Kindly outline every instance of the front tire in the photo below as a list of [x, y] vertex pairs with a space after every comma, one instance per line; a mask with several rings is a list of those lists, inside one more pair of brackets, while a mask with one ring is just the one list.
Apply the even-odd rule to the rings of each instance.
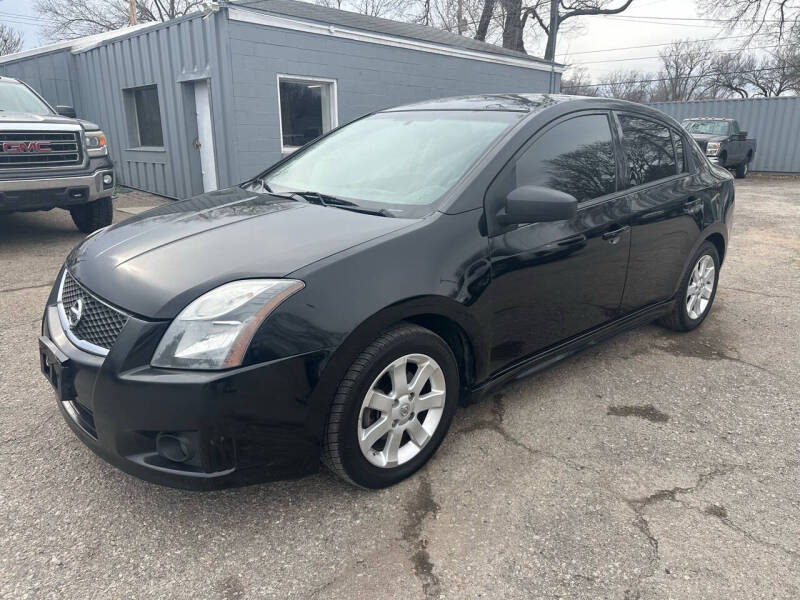
[[323, 440], [323, 461], [328, 468], [343, 479], [361, 487], [375, 489], [393, 485], [410, 476], [429, 460], [445, 436], [457, 407], [460, 379], [456, 358], [447, 343], [432, 331], [410, 323], [402, 323], [380, 335], [355, 360], [343, 378], [333, 400]]
[[72, 219], [77, 228], [82, 232], [88, 234], [111, 224], [113, 219], [113, 207], [111, 197], [99, 199], [89, 203], [74, 206], [69, 209]]
[[660, 319], [660, 323], [670, 329], [684, 332], [693, 330], [701, 324], [710, 312], [716, 294], [720, 264], [719, 255], [715, 245], [709, 241], [705, 241], [698, 250], [691, 263], [692, 267], [684, 277], [675, 301], [675, 306], [672, 313]]

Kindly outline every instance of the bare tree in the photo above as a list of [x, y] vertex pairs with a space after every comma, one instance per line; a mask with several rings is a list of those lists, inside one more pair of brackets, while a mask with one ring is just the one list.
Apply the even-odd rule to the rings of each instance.
[[654, 94], [657, 101], [685, 101], [709, 96], [708, 92], [714, 88], [714, 60], [712, 50], [708, 43], [689, 40], [681, 40], [675, 42], [660, 52], [662, 67]]
[[580, 67], [572, 69], [561, 78], [561, 93], [571, 95], [595, 96], [599, 95], [599, 86], [593, 84], [591, 77], [585, 68]]
[[522, 12], [523, 24], [527, 13], [530, 12], [539, 26], [547, 36], [547, 43], [544, 55], [545, 60], [554, 60], [556, 52], [558, 34], [564, 22], [568, 20], [580, 17], [600, 15], [610, 15], [622, 13], [631, 6], [633, 0], [540, 0], [527, 8]]
[[700, 8], [707, 14], [718, 18], [727, 20], [729, 29], [739, 28], [754, 35], [760, 33], [772, 33], [781, 41], [788, 37], [796, 36], [800, 31], [800, 3], [796, 0], [698, 0]]
[[0, 55], [11, 54], [20, 51], [23, 46], [23, 38], [21, 34], [5, 24], [0, 24]]
[[[41, 29], [43, 37], [54, 40], [68, 39], [105, 32], [126, 26], [129, 22], [129, 0], [36, 0], [36, 10], [45, 22]], [[201, 8], [204, 0], [135, 0], [138, 22], [166, 21]]]
[[631, 70], [618, 70], [608, 74], [598, 81], [599, 86], [598, 93], [603, 96], [617, 98], [641, 103], [649, 101], [653, 93], [653, 80], [658, 77], [650, 73]]
[[750, 91], [745, 72], [753, 70], [755, 62], [751, 55], [740, 52], [723, 53], [716, 57], [712, 64], [712, 71], [713, 85], [720, 95], [734, 95], [744, 99], [750, 97]]
[[753, 88], [753, 96], [771, 97], [783, 95], [798, 89], [798, 72], [795, 64], [796, 56], [789, 49], [785, 49], [760, 59], [752, 61], [753, 67], [749, 72], [745, 71], [742, 75], [747, 84]]

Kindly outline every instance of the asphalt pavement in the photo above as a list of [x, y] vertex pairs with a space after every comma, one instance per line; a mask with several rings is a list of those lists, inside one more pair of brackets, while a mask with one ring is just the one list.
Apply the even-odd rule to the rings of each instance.
[[[752, 176], [737, 183], [736, 223], [712, 313], [698, 331], [677, 335], [653, 324], [619, 336], [460, 411], [445, 442], [431, 462], [411, 480], [376, 493], [355, 489], [324, 471], [304, 479], [209, 493], [185, 492], [142, 482], [104, 463], [79, 442], [62, 420], [48, 383], [38, 372], [36, 340], [43, 306], [61, 262], [81, 237], [64, 211], [0, 216], [0, 599], [225, 598], [399, 598], [774, 599], [800, 596], [800, 178]], [[117, 220], [164, 200], [137, 192], [119, 194]]]

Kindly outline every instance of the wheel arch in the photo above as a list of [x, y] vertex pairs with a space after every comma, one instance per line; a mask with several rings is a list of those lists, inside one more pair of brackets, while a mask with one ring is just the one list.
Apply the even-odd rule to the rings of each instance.
[[453, 299], [440, 296], [427, 296], [408, 299], [383, 308], [363, 321], [349, 333], [328, 359], [322, 370], [310, 400], [311, 405], [310, 420], [307, 425], [314, 435], [321, 435], [328, 417], [330, 402], [348, 368], [363, 350], [367, 346], [384, 331], [402, 322], [410, 322], [429, 329], [444, 339], [456, 356], [461, 374], [460, 402], [464, 404], [469, 398], [473, 383], [484, 377], [488, 364], [488, 342], [477, 318], [465, 306]]
[[720, 266], [722, 264], [724, 259], [726, 248], [725, 240], [722, 234], [718, 232], [714, 232], [707, 236], [704, 241], [709, 241], [714, 244], [718, 252], [720, 262]]

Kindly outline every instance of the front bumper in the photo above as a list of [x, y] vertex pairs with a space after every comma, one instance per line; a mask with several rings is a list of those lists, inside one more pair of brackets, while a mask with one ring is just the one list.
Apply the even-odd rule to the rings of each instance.
[[[41, 178], [0, 180], [0, 212], [46, 210], [53, 208], [65, 208], [94, 201], [112, 195], [115, 181], [113, 167], [109, 165], [87, 174]], [[108, 174], [111, 178], [111, 182], [103, 182]]]
[[[184, 371], [149, 367], [150, 356], [168, 324], [130, 317], [106, 358], [80, 350], [67, 339], [51, 297], [44, 319], [40, 344], [42, 369], [55, 386], [62, 415], [78, 437], [97, 454], [124, 471], [148, 481], [183, 489], [206, 490], [302, 476], [318, 470], [320, 449], [319, 415], [314, 415], [309, 400], [328, 352], [324, 351], [221, 372]], [[178, 439], [187, 446], [186, 459], [178, 463], [164, 456], [163, 439]], [[57, 376], [51, 361], [60, 362]]]

